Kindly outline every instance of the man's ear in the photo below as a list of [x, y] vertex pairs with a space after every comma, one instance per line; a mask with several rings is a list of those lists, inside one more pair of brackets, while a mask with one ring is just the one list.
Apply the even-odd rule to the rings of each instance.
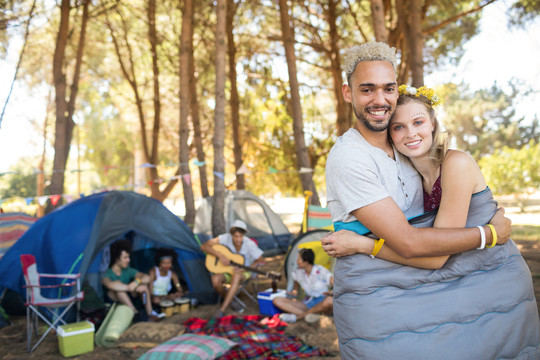
[[342, 86], [342, 92], [344, 100], [349, 103], [352, 103], [352, 96], [351, 89], [348, 84], [345, 84], [345, 82]]

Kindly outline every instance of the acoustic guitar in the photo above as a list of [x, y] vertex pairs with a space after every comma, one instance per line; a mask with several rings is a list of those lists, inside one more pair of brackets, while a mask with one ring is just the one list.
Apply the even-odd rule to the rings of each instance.
[[221, 244], [212, 245], [213, 249], [224, 255], [231, 261], [231, 265], [227, 266], [223, 265], [217, 257], [211, 254], [206, 254], [205, 264], [206, 268], [211, 272], [216, 273], [228, 273], [232, 275], [234, 271], [234, 267], [237, 267], [266, 276], [274, 281], [279, 281], [281, 278], [281, 274], [276, 272], [270, 271], [266, 272], [255, 268], [249, 267], [244, 265], [245, 260], [243, 255], [234, 253], [227, 247]]

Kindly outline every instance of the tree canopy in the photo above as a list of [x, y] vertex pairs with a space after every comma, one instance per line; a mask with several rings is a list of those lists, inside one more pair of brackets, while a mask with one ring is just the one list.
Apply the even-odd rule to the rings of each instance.
[[[425, 76], [443, 65], [460, 61], [466, 43], [478, 32], [483, 8], [496, 0], [405, 0], [397, 2], [386, 0], [296, 0], [266, 1], [225, 0], [221, 1], [145, 0], [66, 0], [54, 2], [39, 0], [0, 0], [0, 55], [5, 56], [7, 47], [13, 42], [24, 40], [27, 49], [20, 56], [20, 70], [15, 81], [24, 82], [29, 88], [43, 86], [50, 88], [55, 100], [45, 139], [49, 148], [43, 182], [47, 183], [46, 195], [74, 193], [72, 170], [77, 172], [80, 192], [116, 188], [141, 190], [160, 200], [170, 197], [185, 198], [190, 217], [194, 213], [193, 198], [212, 194], [219, 182], [225, 189], [244, 188], [260, 195], [302, 196], [304, 190], [314, 190], [324, 199], [324, 169], [326, 156], [335, 139], [350, 127], [353, 121], [351, 109], [341, 98], [343, 80], [341, 54], [345, 48], [367, 41], [382, 40], [396, 47], [399, 60], [398, 82], [422, 85]], [[525, 91], [520, 84], [512, 84], [512, 91], [503, 91], [496, 83], [492, 88], [471, 92], [465, 84], [441, 84], [440, 91], [445, 100], [444, 124], [453, 133], [458, 148], [469, 151], [477, 160], [504, 146], [515, 149], [538, 142], [538, 119], [531, 122], [515, 115], [514, 106], [515, 93]], [[523, 26], [538, 14], [538, 0], [517, 0], [512, 3], [508, 21]], [[26, 190], [18, 192], [16, 188], [25, 178], [5, 174], [0, 180], [10, 184], [1, 196], [33, 196]]]

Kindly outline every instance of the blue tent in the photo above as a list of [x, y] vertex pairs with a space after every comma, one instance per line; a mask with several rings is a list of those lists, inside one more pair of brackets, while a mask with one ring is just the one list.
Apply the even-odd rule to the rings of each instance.
[[185, 223], [156, 200], [134, 192], [118, 191], [109, 191], [85, 197], [59, 208], [37, 221], [6, 253], [0, 261], [0, 289], [7, 288], [24, 295], [24, 280], [20, 263], [20, 255], [26, 253], [35, 255], [40, 273], [60, 274], [65, 273], [79, 273], [97, 292], [101, 293], [99, 274], [109, 259], [103, 254], [110, 244], [119, 239], [126, 238], [132, 240], [132, 266], [146, 273], [154, 264], [153, 256], [156, 248], [162, 247], [175, 249], [181, 271], [179, 275], [186, 283], [190, 292], [203, 303], [214, 301], [215, 294], [210, 281], [210, 276], [204, 265], [204, 256], [194, 235]]

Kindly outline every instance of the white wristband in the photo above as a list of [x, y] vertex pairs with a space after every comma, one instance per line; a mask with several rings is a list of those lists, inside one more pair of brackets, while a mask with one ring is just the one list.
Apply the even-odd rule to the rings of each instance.
[[485, 231], [483, 227], [484, 226], [478, 226], [476, 227], [480, 230], [481, 238], [481, 246], [476, 249], [481, 250], [485, 248], [486, 242], [486, 238]]

